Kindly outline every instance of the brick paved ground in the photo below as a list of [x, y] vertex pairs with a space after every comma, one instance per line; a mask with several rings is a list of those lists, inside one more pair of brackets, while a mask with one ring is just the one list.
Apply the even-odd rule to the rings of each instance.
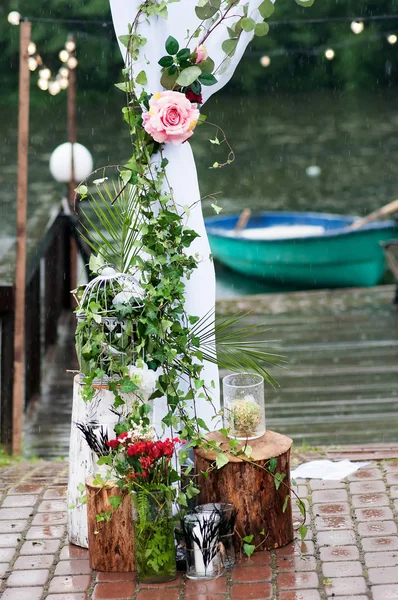
[[88, 551], [68, 545], [65, 537], [66, 519], [65, 488], [67, 477], [67, 463], [48, 463], [40, 462], [7, 467], [0, 470], [1, 507], [0, 512], [0, 571], [3, 600], [183, 600], [326, 600], [330, 598], [342, 600], [398, 600], [398, 462], [375, 463], [362, 469], [343, 482], [299, 482], [298, 490], [310, 509], [308, 538], [305, 543], [297, 541], [279, 551], [256, 553], [251, 559], [242, 561], [224, 577], [208, 582], [186, 581], [182, 575], [169, 584], [157, 586], [140, 585], [133, 574], [94, 573], [89, 569]]

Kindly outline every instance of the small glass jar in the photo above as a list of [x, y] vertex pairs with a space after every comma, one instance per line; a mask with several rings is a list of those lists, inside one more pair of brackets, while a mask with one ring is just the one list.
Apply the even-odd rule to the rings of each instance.
[[222, 564], [225, 568], [230, 568], [234, 566], [236, 561], [234, 541], [234, 532], [237, 510], [233, 504], [225, 503], [207, 503], [209, 504], [198, 505], [195, 509], [195, 513], [204, 513], [208, 514], [214, 512], [220, 516], [219, 526], [220, 540], [219, 551]]
[[187, 578], [195, 580], [205, 580], [214, 579], [222, 575], [224, 571], [220, 551], [220, 543], [219, 516], [216, 512], [191, 513], [184, 516], [183, 525], [186, 546]]
[[264, 396], [264, 381], [263, 377], [257, 374], [247, 373], [239, 373], [229, 375], [223, 378], [224, 427], [230, 430], [230, 436], [239, 440], [251, 440], [259, 438], [264, 435], [266, 430], [265, 419]]

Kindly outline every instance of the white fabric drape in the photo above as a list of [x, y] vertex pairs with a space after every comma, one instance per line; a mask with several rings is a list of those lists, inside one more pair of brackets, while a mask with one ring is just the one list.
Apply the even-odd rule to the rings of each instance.
[[[189, 249], [190, 254], [200, 256], [200, 264], [186, 283], [186, 292], [185, 307], [188, 314], [200, 317], [204, 316], [215, 308], [215, 276], [213, 264], [209, 258], [210, 250], [202, 213], [196, 168], [190, 144], [187, 142], [179, 146], [164, 144], [164, 157], [168, 159], [167, 175], [176, 204], [182, 206], [195, 204], [186, 223], [188, 227], [195, 230], [199, 235]], [[142, 57], [136, 67], [135, 75], [144, 69], [148, 78], [145, 88], [148, 93], [156, 93], [163, 90], [160, 84], [161, 68], [158, 64], [158, 60], [165, 55], [165, 42], [170, 35], [177, 39], [181, 48], [185, 47], [189, 36], [196, 30], [200, 22], [195, 13], [196, 0], [180, 0], [168, 6], [169, 16], [167, 20], [155, 17], [148, 22], [145, 17], [141, 17], [138, 32], [146, 38], [147, 42], [141, 53]], [[134, 20], [142, 0], [110, 0], [115, 32], [117, 37], [128, 33], [128, 27]], [[223, 65], [223, 73], [215, 73], [219, 83], [212, 86], [203, 86], [202, 93], [204, 102], [228, 82], [240, 60], [253, 34], [242, 32], [234, 57]], [[209, 55], [214, 61], [217, 68], [223, 61], [226, 56], [221, 47], [222, 42], [228, 38], [227, 27], [232, 21], [226, 20], [211, 33], [205, 42]], [[213, 404], [217, 411], [220, 407], [218, 367], [206, 362], [203, 373], [203, 379], [210, 390], [212, 380], [216, 386], [213, 390]], [[201, 418], [214, 430], [220, 424], [212, 420], [214, 409], [204, 398], [196, 401], [197, 415]], [[157, 429], [167, 410], [165, 402], [155, 400], [154, 419]], [[249, 15], [256, 21], [262, 20], [257, 9], [262, 0], [249, 0]], [[203, 34], [189, 44], [192, 52], [203, 37]], [[237, 7], [232, 13], [242, 15], [242, 7]], [[119, 42], [123, 57], [126, 57], [126, 48]]]

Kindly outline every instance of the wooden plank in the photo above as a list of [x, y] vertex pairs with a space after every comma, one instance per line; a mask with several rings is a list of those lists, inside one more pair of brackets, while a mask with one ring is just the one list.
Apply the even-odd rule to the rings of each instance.
[[15, 317], [14, 340], [14, 370], [13, 393], [13, 423], [12, 446], [13, 453], [19, 455], [22, 450], [22, 422], [24, 406], [24, 367], [25, 295], [26, 273], [26, 231], [27, 209], [28, 163], [29, 129], [30, 77], [28, 62], [29, 55], [28, 48], [31, 39], [31, 24], [27, 22], [20, 22], [20, 65], [19, 88], [19, 114], [18, 137], [18, 171], [17, 194], [17, 251], [15, 287]]

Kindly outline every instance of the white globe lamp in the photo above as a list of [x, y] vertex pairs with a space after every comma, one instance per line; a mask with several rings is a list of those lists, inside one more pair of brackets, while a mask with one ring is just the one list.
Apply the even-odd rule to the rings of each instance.
[[[50, 159], [50, 170], [51, 174], [56, 181], [63, 183], [70, 183], [72, 176], [72, 144], [68, 142], [57, 147], [53, 152]], [[73, 146], [74, 175], [75, 182], [78, 183], [86, 179], [93, 172], [93, 159], [91, 154], [88, 149], [81, 144], [75, 143]]]

